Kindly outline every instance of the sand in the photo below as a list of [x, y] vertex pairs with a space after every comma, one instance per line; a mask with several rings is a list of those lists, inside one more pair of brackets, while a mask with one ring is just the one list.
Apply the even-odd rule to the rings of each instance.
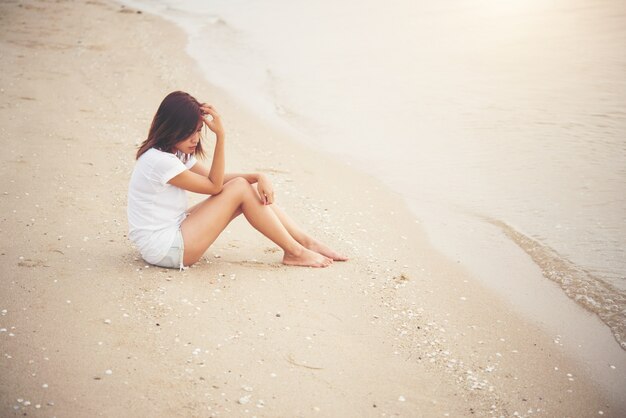
[[[421, 227], [398, 196], [385, 189], [377, 181], [293, 139], [233, 100], [227, 93], [206, 82], [184, 50], [186, 40], [179, 29], [161, 19], [105, 1], [0, 2], [0, 122], [2, 187], [0, 191], [2, 284], [0, 296], [0, 416], [115, 417], [298, 416], [349, 417], [380, 416], [624, 416], [626, 405], [614, 384], [602, 384], [601, 378], [623, 380], [626, 361], [587, 363], [571, 353], [566, 343], [511, 307], [504, 299], [469, 275], [462, 265], [434, 251]], [[227, 128], [227, 172], [263, 171], [274, 180], [278, 203], [314, 235], [350, 255], [351, 260], [323, 270], [281, 266], [279, 249], [238, 218], [196, 265], [183, 272], [147, 266], [126, 238], [126, 194], [136, 146], [143, 139], [158, 104], [166, 93], [180, 88], [219, 108]], [[203, 197], [191, 196], [190, 204]]]

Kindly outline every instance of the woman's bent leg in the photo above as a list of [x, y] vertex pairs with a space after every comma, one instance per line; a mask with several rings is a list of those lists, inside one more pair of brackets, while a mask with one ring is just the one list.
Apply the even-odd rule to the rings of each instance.
[[256, 192], [244, 178], [237, 178], [228, 182], [221, 193], [207, 199], [195, 207], [193, 212], [184, 220], [181, 226], [185, 247], [184, 265], [194, 264], [236, 215], [238, 211], [242, 212], [254, 227], [282, 248], [286, 252], [283, 260], [284, 264], [322, 267], [329, 265], [333, 261], [305, 248], [292, 237], [282, 224], [274, 212], [268, 207], [262, 204]]
[[241, 204], [229, 198], [224, 198], [218, 199], [219, 194], [208, 198], [194, 207], [194, 209], [181, 224], [181, 231], [184, 243], [184, 249], [183, 264], [188, 266], [198, 261], [209, 247], [226, 227], [242, 211], [237, 207]]

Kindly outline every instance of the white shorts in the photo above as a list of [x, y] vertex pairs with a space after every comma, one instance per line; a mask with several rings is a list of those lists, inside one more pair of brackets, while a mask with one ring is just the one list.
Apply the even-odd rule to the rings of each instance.
[[173, 243], [165, 257], [155, 264], [156, 265], [161, 267], [170, 268], [177, 268], [183, 271], [184, 267], [183, 263], [184, 251], [184, 243], [181, 231], [182, 230], [178, 229]]

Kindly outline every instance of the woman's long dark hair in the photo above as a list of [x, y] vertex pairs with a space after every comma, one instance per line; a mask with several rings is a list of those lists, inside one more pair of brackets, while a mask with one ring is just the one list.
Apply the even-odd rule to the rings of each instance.
[[[137, 160], [143, 154], [151, 148], [155, 148], [165, 152], [170, 152], [175, 144], [186, 139], [198, 129], [198, 124], [202, 122], [203, 112], [201, 108], [201, 104], [193, 97], [187, 93], [180, 91], [176, 91], [167, 95], [161, 103], [153, 119], [147, 139], [142, 143], [138, 149], [136, 156]], [[201, 141], [199, 141], [195, 153], [198, 157], [203, 157], [204, 153]], [[189, 155], [184, 154], [179, 156], [185, 163], [188, 159]]]

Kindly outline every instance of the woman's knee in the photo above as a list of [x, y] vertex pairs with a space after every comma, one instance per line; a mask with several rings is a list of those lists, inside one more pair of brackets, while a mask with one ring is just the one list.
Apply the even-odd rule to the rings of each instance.
[[254, 192], [254, 188], [245, 178], [241, 177], [236, 177], [225, 183], [223, 192], [227, 191], [229, 193], [236, 193], [240, 195], [244, 198], [250, 196], [251, 192]]
[[242, 177], [236, 177], [232, 179], [225, 183], [223, 189], [226, 190], [232, 190], [230, 191], [240, 190], [250, 186], [246, 179]]

